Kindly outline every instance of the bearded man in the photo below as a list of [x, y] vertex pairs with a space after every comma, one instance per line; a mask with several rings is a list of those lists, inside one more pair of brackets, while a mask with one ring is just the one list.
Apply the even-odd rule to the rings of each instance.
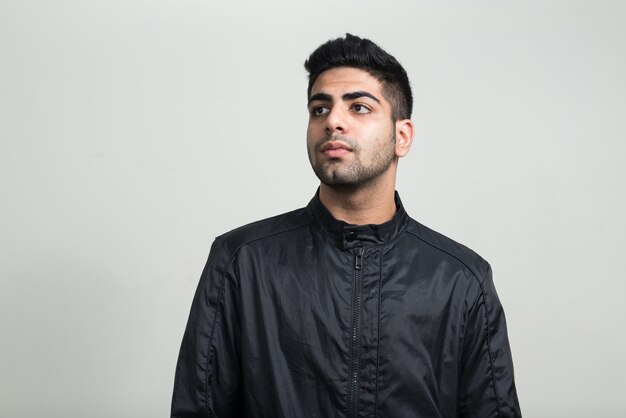
[[494, 287], [489, 264], [473, 251], [409, 218], [395, 189], [398, 160], [409, 152], [414, 134], [411, 90], [407, 74], [395, 58], [369, 40], [350, 35], [321, 44], [304, 64], [309, 73], [307, 147], [309, 159], [321, 185], [307, 207], [244, 226], [216, 238], [195, 294], [177, 365], [171, 417], [196, 417], [400, 417], [499, 418], [520, 417], [504, 315]]

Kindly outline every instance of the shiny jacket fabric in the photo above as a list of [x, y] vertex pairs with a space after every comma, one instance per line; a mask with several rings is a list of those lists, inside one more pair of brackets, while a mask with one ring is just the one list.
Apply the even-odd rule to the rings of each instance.
[[409, 218], [396, 194], [397, 213], [391, 221], [380, 225], [353, 226], [334, 219], [316, 196], [305, 208], [239, 228], [216, 238], [195, 295], [178, 360], [172, 405], [172, 417], [318, 417], [322, 418], [385, 417], [448, 417], [501, 418], [520, 417], [504, 315], [493, 284], [489, 264], [472, 251]]

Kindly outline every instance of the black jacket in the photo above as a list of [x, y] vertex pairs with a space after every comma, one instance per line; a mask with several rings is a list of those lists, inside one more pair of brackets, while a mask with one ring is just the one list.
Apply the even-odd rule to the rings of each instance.
[[469, 249], [421, 225], [407, 215], [396, 194], [397, 213], [391, 221], [380, 225], [353, 226], [334, 219], [316, 196], [306, 208], [247, 225], [220, 236], [215, 241], [194, 298], [177, 365], [171, 417], [321, 417], [448, 418], [463, 417], [490, 418], [520, 417], [504, 315], [494, 287], [489, 264]]

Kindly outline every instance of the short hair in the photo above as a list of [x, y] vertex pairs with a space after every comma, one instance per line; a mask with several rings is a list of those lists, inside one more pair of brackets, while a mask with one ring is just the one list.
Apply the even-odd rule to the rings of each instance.
[[345, 38], [332, 39], [321, 45], [310, 55], [303, 65], [309, 74], [309, 81], [307, 95], [310, 99], [312, 87], [318, 76], [324, 71], [338, 67], [352, 67], [366, 71], [382, 84], [384, 97], [391, 104], [393, 120], [410, 119], [412, 111], [413, 101], [411, 89], [407, 73], [395, 58], [370, 40], [346, 33]]

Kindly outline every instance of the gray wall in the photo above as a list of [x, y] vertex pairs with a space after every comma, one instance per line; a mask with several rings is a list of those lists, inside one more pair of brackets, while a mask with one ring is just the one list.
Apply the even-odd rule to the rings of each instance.
[[626, 252], [626, 44], [626, 3], [615, 1], [330, 1], [302, 2], [278, 0], [221, 5], [207, 1], [0, 1], [0, 417], [167, 417], [177, 354], [192, 296], [214, 236], [239, 225], [305, 205], [317, 186], [305, 153], [306, 109], [304, 59], [319, 43], [348, 31], [369, 37], [398, 57], [410, 74], [415, 94], [416, 141], [410, 155], [401, 162], [398, 189], [411, 216], [473, 248], [492, 263], [497, 287], [507, 313], [520, 399], [526, 417], [623, 417], [626, 367], [624, 256]]

